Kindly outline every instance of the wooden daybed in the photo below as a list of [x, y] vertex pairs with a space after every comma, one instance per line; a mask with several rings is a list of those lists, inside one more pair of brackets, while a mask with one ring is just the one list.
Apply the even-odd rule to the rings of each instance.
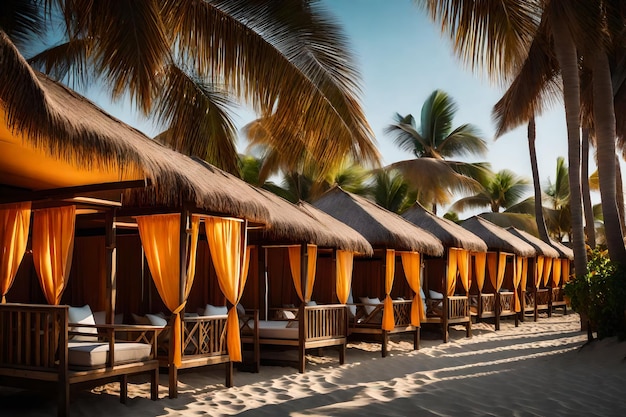
[[[158, 362], [155, 357], [156, 345], [156, 337], [160, 329], [150, 326], [101, 325], [91, 326], [72, 326], [76, 331], [71, 331], [68, 322], [68, 306], [58, 306], [8, 303], [0, 305], [0, 334], [2, 341], [0, 345], [0, 384], [16, 387], [50, 389], [56, 390], [58, 401], [58, 416], [69, 416], [70, 385], [89, 383], [94, 386], [117, 380], [120, 384], [120, 401], [125, 404], [127, 397], [127, 384], [129, 375], [148, 373], [150, 378], [152, 400], [158, 399]], [[88, 327], [97, 327], [98, 337], [93, 341], [73, 341], [72, 337]], [[124, 341], [119, 336], [126, 336]]]
[[419, 349], [420, 333], [420, 327], [411, 325], [411, 300], [393, 300], [394, 322], [394, 326], [392, 330], [383, 330], [381, 326], [384, 304], [355, 303], [356, 309], [355, 315], [349, 319], [349, 334], [355, 334], [376, 335], [381, 337], [381, 351], [382, 357], [386, 357], [388, 352], [388, 341], [390, 335], [409, 333], [413, 333], [413, 347], [415, 350]]
[[258, 310], [240, 317], [242, 343], [253, 348], [253, 369], [258, 372], [260, 365], [262, 346], [270, 346], [293, 347], [297, 349], [298, 353], [297, 369], [301, 373], [305, 373], [305, 354], [308, 349], [331, 347], [336, 347], [339, 353], [339, 363], [344, 365], [347, 340], [347, 306], [340, 304], [331, 304], [327, 305], [301, 306], [294, 320], [260, 320]]

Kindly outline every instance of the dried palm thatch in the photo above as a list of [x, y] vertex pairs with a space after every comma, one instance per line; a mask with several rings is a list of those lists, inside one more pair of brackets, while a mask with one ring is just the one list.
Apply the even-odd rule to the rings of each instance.
[[532, 246], [536, 250], [536, 254], [551, 258], [559, 258], [559, 252], [549, 244], [537, 238], [522, 230], [517, 229], [513, 227], [508, 227], [506, 230], [515, 236], [521, 239]]
[[550, 239], [549, 245], [550, 245], [559, 252], [559, 258], [566, 258], [572, 260], [574, 259], [574, 255], [573, 250], [569, 247], [560, 242]]
[[417, 202], [402, 214], [406, 220], [429, 232], [439, 239], [445, 247], [460, 248], [477, 252], [487, 252], [487, 245], [477, 236], [455, 223], [447, 219], [441, 218], [428, 211], [420, 204]]
[[478, 216], [474, 216], [461, 223], [461, 226], [468, 230], [476, 235], [486, 243], [490, 251], [501, 251], [513, 253], [520, 256], [527, 257], [532, 257], [536, 255], [535, 249], [529, 244], [498, 226]]
[[388, 248], [392, 249], [414, 251], [433, 256], [441, 256], [443, 252], [443, 247], [440, 241], [428, 232], [410, 223], [401, 217], [362, 197], [347, 192], [337, 186], [328, 191], [314, 203], [314, 206], [354, 229], [366, 238], [374, 248]]
[[309, 204], [300, 200], [297, 206], [303, 211], [330, 230], [342, 237], [344, 239], [351, 243], [351, 246], [355, 248], [355, 251], [361, 254], [371, 256], [373, 253], [373, 249], [367, 240], [359, 233], [344, 223], [337, 220], [333, 217]]

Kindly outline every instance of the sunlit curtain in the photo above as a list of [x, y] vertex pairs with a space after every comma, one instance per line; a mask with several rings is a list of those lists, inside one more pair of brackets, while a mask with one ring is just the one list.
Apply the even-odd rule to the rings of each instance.
[[504, 279], [506, 264], [507, 259], [507, 255], [505, 253], [501, 253], [499, 254], [498, 265], [498, 269], [496, 285], [495, 289], [498, 291], [501, 289]]
[[469, 251], [461, 249], [457, 250], [457, 266], [461, 280], [461, 282], [466, 292], [469, 291]]
[[484, 252], [477, 252], [473, 254], [474, 258], [475, 275], [475, 279], [477, 284], [478, 291], [482, 291], [484, 284], [486, 269], [486, 264], [487, 254]]
[[523, 291], [525, 291], [527, 287], [528, 281], [528, 258], [524, 257], [523, 259], [522, 257], [522, 272], [520, 284]]
[[288, 249], [290, 268], [295, 289], [300, 300], [306, 303], [310, 301], [315, 280], [317, 259], [317, 246], [309, 244], [307, 247], [307, 271], [305, 292], [303, 295], [301, 282], [302, 278], [301, 261], [301, 246], [290, 246]]
[[521, 309], [521, 304], [519, 296], [518, 291], [519, 286], [522, 280], [522, 276], [524, 268], [523, 267], [524, 261], [528, 258], [518, 256], [516, 260], [513, 283], [514, 289], [515, 311], [520, 313]]
[[212, 217], [206, 220], [205, 227], [211, 255], [220, 287], [227, 300], [232, 305], [228, 312], [227, 327], [227, 343], [229, 355], [232, 361], [238, 362], [242, 361], [239, 321], [236, 307], [244, 291], [248, 270], [251, 247], [246, 247], [246, 242], [242, 232], [243, 222], [238, 220]]
[[540, 255], [536, 257], [535, 273], [535, 277], [534, 284], [535, 288], [539, 288], [540, 285], [542, 281], [545, 258], [545, 257], [541, 255]]
[[165, 305], [174, 316], [174, 323], [172, 331], [174, 348], [173, 355], [173, 362], [175, 366], [180, 367], [182, 363], [182, 330], [180, 313], [184, 307], [194, 279], [199, 225], [200, 220], [199, 216], [192, 216], [191, 229], [191, 236], [186, 245], [188, 253], [186, 278], [183, 289], [184, 299], [180, 300], [181, 273], [180, 268], [180, 256], [181, 214], [165, 214], [161, 215], [141, 216], [136, 217], [140, 236], [146, 259], [156, 288]]
[[409, 286], [414, 293], [411, 308], [411, 324], [414, 326], [420, 326], [421, 320], [425, 319], [426, 317], [420, 292], [421, 284], [420, 280], [421, 266], [420, 254], [416, 252], [401, 252], [401, 258], [404, 271]]
[[23, 258], [27, 243], [30, 224], [31, 202], [22, 202], [24, 203], [8, 204], [0, 206], [0, 243], [2, 252], [0, 254], [0, 303], [6, 303], [6, 295], [11, 287], [20, 264]]
[[338, 300], [342, 304], [346, 304], [348, 300], [350, 292], [352, 277], [354, 252], [342, 250], [336, 250], [336, 292]]
[[386, 297], [384, 303], [382, 329], [389, 331], [394, 329], [395, 325], [395, 321], [393, 307], [393, 303], [391, 297], [391, 292], [393, 284], [395, 272], [395, 251], [387, 248], [385, 259], [385, 293]]
[[563, 283], [565, 283], [569, 282], [570, 272], [570, 260], [568, 259], [563, 259], [561, 260], [562, 264], [562, 270], [561, 268], [562, 275], [562, 279]]
[[559, 259], [554, 259], [552, 265], [552, 284], [553, 288], [555, 288], [559, 287], [561, 280], [561, 260]]
[[544, 286], [548, 286], [548, 285], [550, 278], [553, 260], [552, 258], [547, 258], [547, 256], [544, 260], [543, 271], [543, 284]]
[[68, 280], [72, 262], [74, 240], [75, 218], [75, 206], [66, 206], [39, 210], [35, 211], [33, 217], [33, 235], [32, 240], [34, 265], [38, 275], [42, 289], [48, 303], [52, 305], [58, 305]]
[[457, 267], [457, 250], [453, 248], [449, 248], [448, 253], [447, 273], [446, 280], [446, 290], [448, 296], [453, 296], [455, 291], [456, 283], [456, 278], [458, 270]]
[[488, 252], [487, 255], [487, 267], [490, 281], [494, 289], [497, 291], [497, 266], [498, 254], [494, 252]]

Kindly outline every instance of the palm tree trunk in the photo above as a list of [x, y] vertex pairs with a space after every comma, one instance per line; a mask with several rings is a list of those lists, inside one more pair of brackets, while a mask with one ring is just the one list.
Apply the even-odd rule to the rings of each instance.
[[620, 164], [620, 160], [618, 155], [616, 155], [616, 200], [620, 222], [622, 229], [623, 233], [626, 229], [626, 221], [625, 214], [624, 199], [623, 184]]
[[542, 194], [539, 177], [537, 158], [535, 143], [536, 139], [536, 132], [535, 119], [533, 115], [528, 123], [528, 140], [531, 168], [533, 180], [534, 192], [534, 198], [535, 200], [534, 205], [536, 222], [539, 236], [543, 241], [548, 242], [549, 239], [543, 213], [542, 198]]
[[599, 184], [605, 228], [607, 246], [611, 260], [622, 265], [626, 265], [626, 250], [623, 239], [623, 233], [616, 201], [616, 175], [615, 116], [613, 102], [613, 94], [608, 56], [602, 50], [594, 54], [592, 63], [593, 105], [598, 165]]
[[590, 193], [589, 178], [589, 132], [588, 128], [582, 128], [582, 145], [581, 168], [582, 193], [585, 221], [585, 232], [587, 240], [587, 244], [593, 249], [596, 245], [595, 228], [594, 217]]
[[577, 52], [570, 31], [561, 17], [554, 20], [553, 28], [554, 46], [561, 71], [563, 83], [563, 91], [568, 139], [568, 153], [570, 196], [571, 224], [572, 229], [571, 242], [574, 255], [574, 264], [576, 276], [586, 274], [587, 257], [584, 238], [584, 234], [580, 178], [581, 146], [579, 123], [580, 113], [580, 91]]

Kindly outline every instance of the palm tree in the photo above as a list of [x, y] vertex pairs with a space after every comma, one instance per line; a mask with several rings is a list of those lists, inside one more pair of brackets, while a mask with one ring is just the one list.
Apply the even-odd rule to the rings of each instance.
[[44, 19], [37, 0], [3, 0], [0, 4], [0, 30], [4, 31], [14, 44], [19, 48], [24, 48], [36, 40], [40, 40], [45, 30]]
[[486, 164], [472, 164], [446, 160], [446, 158], [469, 155], [484, 155], [487, 150], [486, 144], [475, 127], [469, 124], [453, 127], [453, 119], [458, 107], [449, 95], [440, 90], [435, 90], [424, 103], [421, 110], [420, 126], [418, 127], [412, 115], [395, 115], [395, 122], [386, 128], [386, 133], [393, 135], [394, 141], [401, 149], [413, 153], [415, 159], [396, 162], [389, 167], [401, 171], [410, 182], [411, 186], [430, 197], [434, 213], [437, 205], [447, 203], [454, 191], [474, 191], [478, 186], [474, 180], [484, 178]]
[[508, 209], [519, 203], [529, 187], [529, 181], [525, 178], [521, 177], [509, 170], [505, 169], [493, 174], [489, 180], [482, 183], [482, 188], [477, 194], [463, 198], [455, 202], [450, 208], [450, 210], [461, 212], [468, 209], [489, 208], [492, 213], [499, 213], [501, 209]]
[[546, 211], [547, 213], [547, 223], [549, 231], [552, 237], [561, 242], [565, 236], [570, 236], [571, 228], [570, 198], [571, 196], [569, 182], [568, 180], [569, 176], [568, 168], [563, 157], [557, 157], [556, 175], [553, 182], [548, 179], [548, 183], [545, 194], [549, 207]]
[[369, 189], [369, 197], [373, 200], [380, 206], [395, 213], [400, 213], [404, 211], [416, 201], [416, 193], [409, 190], [409, 185], [398, 171], [390, 170], [378, 170], [375, 174], [371, 185]]
[[[343, 33], [332, 17], [316, 2], [226, 0], [194, 2], [181, 2], [174, 0], [138, 0], [130, 2], [112, 2], [100, 0], [47, 0], [47, 9], [59, 12], [63, 17], [65, 34], [62, 42], [32, 58], [32, 64], [59, 79], [92, 82], [95, 76], [106, 83], [113, 98], [129, 97], [138, 109], [166, 128], [162, 139], [171, 142], [177, 149], [203, 157], [230, 171], [236, 171], [238, 163], [234, 145], [235, 132], [230, 116], [231, 104], [237, 100], [249, 102], [260, 116], [269, 118], [267, 129], [278, 138], [285, 132], [296, 132], [310, 154], [321, 160], [339, 155], [350, 154], [359, 160], [377, 162], [379, 155], [373, 144], [373, 135], [359, 103], [359, 77]], [[288, 153], [292, 148], [292, 142], [284, 140], [279, 144]]]

